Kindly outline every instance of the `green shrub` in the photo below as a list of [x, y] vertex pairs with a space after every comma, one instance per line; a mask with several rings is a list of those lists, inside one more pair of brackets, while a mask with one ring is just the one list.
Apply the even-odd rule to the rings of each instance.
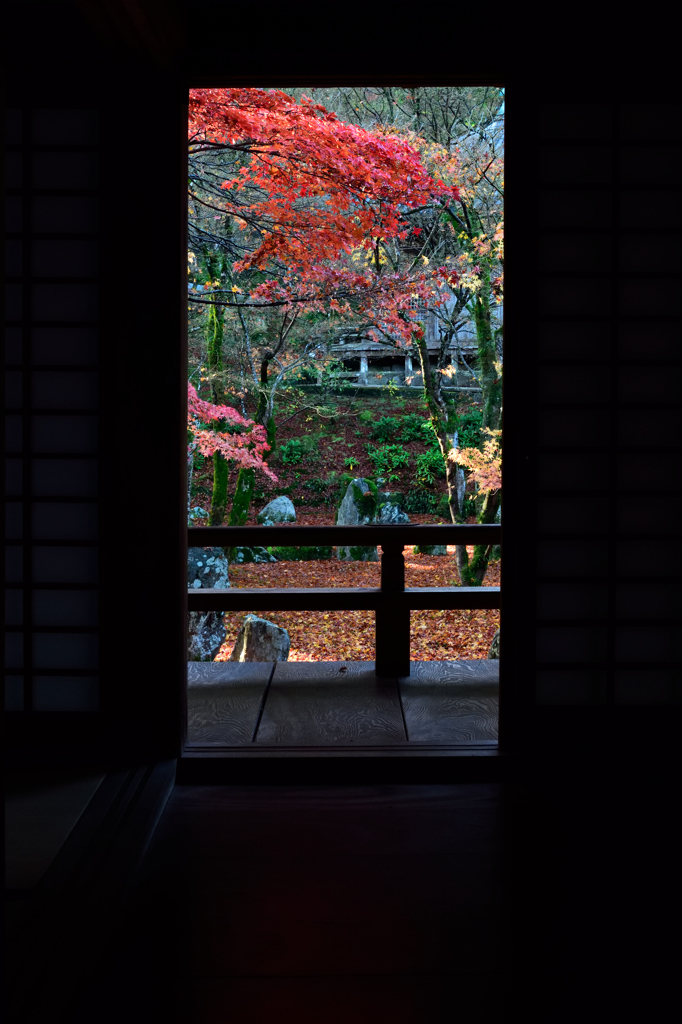
[[327, 481], [317, 478], [311, 478], [303, 484], [304, 488], [314, 493], [319, 494], [326, 492], [329, 488], [329, 484]]
[[301, 462], [305, 455], [308, 459], [315, 457], [318, 453], [318, 442], [314, 437], [306, 435], [300, 438], [293, 438], [283, 444], [279, 448], [283, 463], [295, 465]]
[[480, 410], [472, 409], [459, 419], [457, 427], [459, 448], [476, 448], [481, 449], [483, 442], [483, 435], [481, 434], [482, 418], [482, 414]]
[[423, 491], [415, 490], [407, 494], [404, 504], [404, 510], [408, 513], [436, 513], [438, 500], [436, 496], [427, 493]]
[[299, 547], [283, 546], [278, 547], [267, 547], [268, 553], [274, 556], [279, 561], [297, 561], [324, 560], [331, 559], [334, 549], [330, 546], [303, 546]]
[[369, 423], [374, 421], [374, 415], [370, 410], [366, 410], [359, 413], [358, 417], [359, 421], [365, 423]]
[[445, 462], [439, 447], [435, 445], [424, 453], [417, 456], [415, 477], [418, 484], [422, 486], [431, 486], [435, 483], [436, 479], [445, 477]]
[[379, 447], [367, 446], [368, 455], [373, 464], [377, 476], [388, 477], [389, 481], [399, 479], [398, 475], [393, 471], [408, 466], [410, 459], [410, 455], [401, 445], [393, 444]]
[[448, 495], [447, 493], [438, 498], [436, 513], [450, 522], [450, 513]]
[[421, 441], [425, 443], [430, 443], [430, 438], [433, 436], [430, 423], [418, 414], [412, 413], [402, 417], [399, 440], [405, 443], [413, 441]]
[[370, 435], [373, 439], [388, 442], [397, 438], [401, 425], [401, 421], [395, 417], [383, 416], [375, 423]]
[[296, 464], [300, 463], [303, 457], [303, 452], [300, 440], [294, 438], [280, 445], [279, 449], [284, 463], [292, 464]]

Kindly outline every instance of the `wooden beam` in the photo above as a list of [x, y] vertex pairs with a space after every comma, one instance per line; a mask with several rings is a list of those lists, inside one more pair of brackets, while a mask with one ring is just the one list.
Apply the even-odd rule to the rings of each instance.
[[274, 526], [200, 527], [188, 527], [188, 543], [189, 547], [292, 546], [320, 546], [324, 545], [345, 546], [368, 546], [385, 543], [400, 543], [404, 545], [471, 544], [502, 544], [502, 527], [496, 524], [486, 525], [475, 524], [467, 525], [446, 524], [440, 525], [429, 525], [407, 524], [403, 525], [327, 526], [303, 526], [283, 524]]
[[188, 607], [190, 611], [216, 611], [301, 610], [305, 611], [358, 610], [379, 610], [384, 612], [429, 609], [489, 609], [500, 608], [500, 587], [482, 587], [476, 588], [454, 587], [408, 588], [398, 592], [386, 592], [376, 588], [336, 588], [241, 588], [188, 590]]

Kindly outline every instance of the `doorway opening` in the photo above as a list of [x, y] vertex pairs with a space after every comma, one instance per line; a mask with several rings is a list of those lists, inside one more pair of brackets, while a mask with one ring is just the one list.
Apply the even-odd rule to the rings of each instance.
[[[190, 90], [188, 232], [188, 516], [189, 531], [188, 744], [198, 748], [332, 747], [343, 749], [496, 743], [499, 648], [503, 282], [504, 90], [498, 87], [300, 87], [281, 89], [235, 88]], [[395, 532], [370, 538], [372, 528], [442, 527], [449, 536], [409, 532], [397, 553]], [[331, 526], [366, 528], [360, 543], [321, 534]], [[399, 652], [391, 675], [383, 645], [393, 642]], [[312, 595], [295, 608], [287, 598], [301, 589]], [[400, 558], [403, 595], [393, 579]], [[451, 533], [455, 525], [489, 533]]]

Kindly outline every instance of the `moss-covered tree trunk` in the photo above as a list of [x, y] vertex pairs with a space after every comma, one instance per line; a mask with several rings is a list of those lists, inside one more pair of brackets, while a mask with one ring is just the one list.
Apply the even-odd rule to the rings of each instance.
[[229, 464], [217, 450], [213, 455], [213, 485], [208, 526], [222, 526], [224, 522], [227, 498], [227, 488], [229, 472]]
[[[224, 325], [221, 307], [210, 305], [209, 310], [209, 331], [207, 359], [212, 404], [221, 405], [225, 402], [224, 388], [222, 379], [223, 365], [222, 353]], [[210, 526], [223, 526], [227, 499], [227, 490], [229, 471], [228, 463], [220, 453], [216, 451], [213, 456], [213, 488], [208, 522]], [[224, 424], [220, 423], [218, 429], [224, 429]]]
[[[483, 260], [481, 268], [481, 286], [472, 299], [472, 309], [477, 341], [477, 352], [483, 404], [482, 427], [494, 430], [500, 429], [502, 405], [502, 383], [497, 356], [497, 352], [490, 317], [490, 265]], [[456, 559], [460, 581], [463, 586], [482, 586], [493, 549], [492, 545], [476, 545], [471, 561], [465, 546], [459, 544], [456, 548]], [[500, 504], [501, 496], [500, 491], [486, 494], [477, 517], [479, 523], [486, 524], [493, 523]], [[474, 237], [483, 233], [481, 222], [475, 211], [469, 210], [469, 219]]]
[[412, 341], [417, 350], [421, 367], [425, 399], [433, 428], [444, 460], [448, 495], [448, 504], [452, 522], [456, 523], [459, 519], [461, 510], [457, 490], [457, 464], [448, 458], [448, 454], [452, 447], [452, 437], [450, 431], [449, 412], [441, 387], [441, 375], [435, 373], [430, 363], [426, 340], [415, 335]]
[[246, 524], [251, 500], [254, 491], [255, 475], [254, 469], [242, 467], [239, 471], [238, 475], [236, 488], [229, 519], [228, 525], [233, 526], [241, 526]]
[[[251, 468], [241, 467], [239, 471], [233, 500], [228, 523], [229, 526], [242, 526], [246, 524], [250, 505], [253, 494], [255, 481], [255, 471]], [[227, 547], [223, 549], [228, 561], [234, 560], [236, 547]]]
[[269, 388], [269, 365], [275, 354], [269, 349], [265, 351], [261, 361], [260, 372], [260, 388], [258, 405], [255, 418], [256, 422], [265, 427], [268, 444], [270, 445], [270, 452], [265, 453], [264, 458], [267, 459], [270, 453], [274, 450], [276, 435], [276, 426], [274, 417], [273, 398]]

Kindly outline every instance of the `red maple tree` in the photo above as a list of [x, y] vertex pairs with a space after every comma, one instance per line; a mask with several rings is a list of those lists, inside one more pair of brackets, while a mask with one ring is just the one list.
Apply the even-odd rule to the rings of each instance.
[[222, 183], [223, 200], [201, 198], [219, 213], [233, 219], [245, 234], [247, 254], [233, 263], [233, 272], [260, 271], [260, 279], [241, 299], [236, 285], [222, 296], [215, 288], [209, 301], [235, 306], [305, 304], [307, 309], [367, 316], [392, 343], [409, 341], [413, 330], [407, 313], [412, 295], [418, 295], [432, 303], [441, 301], [439, 290], [455, 285], [459, 277], [454, 267], [391, 263], [388, 243], [404, 241], [412, 233], [409, 214], [428, 204], [453, 202], [460, 192], [426, 168], [415, 145], [380, 127], [371, 130], [339, 120], [336, 115], [304, 96], [299, 104], [282, 91], [245, 88], [191, 90], [189, 108], [190, 152], [232, 151], [234, 173]]
[[[188, 383], [188, 429], [194, 438], [188, 447], [188, 459], [197, 448], [205, 456], [211, 456], [218, 451], [225, 460], [235, 462], [242, 467], [260, 470], [276, 483], [278, 479], [262, 458], [270, 447], [267, 442], [265, 428], [244, 417], [233, 408], [225, 405], [217, 405], [201, 400], [192, 384]], [[221, 423], [238, 429], [227, 432], [218, 429]], [[201, 427], [200, 422], [205, 424], [213, 429]]]

